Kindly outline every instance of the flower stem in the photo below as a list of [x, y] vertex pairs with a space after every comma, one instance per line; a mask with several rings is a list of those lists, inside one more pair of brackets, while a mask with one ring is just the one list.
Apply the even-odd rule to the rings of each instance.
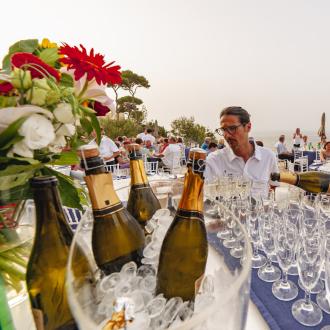
[[87, 76], [83, 87], [77, 98], [80, 99], [86, 91], [88, 86], [88, 81]]

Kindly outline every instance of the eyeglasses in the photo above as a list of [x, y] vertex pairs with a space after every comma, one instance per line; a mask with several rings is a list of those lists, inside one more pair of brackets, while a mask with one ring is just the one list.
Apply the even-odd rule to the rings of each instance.
[[220, 135], [223, 136], [225, 133], [226, 132], [232, 135], [236, 133], [237, 129], [241, 126], [244, 126], [244, 124], [241, 124], [233, 126], [229, 126], [225, 128], [223, 128], [221, 127], [216, 129], [215, 132]]

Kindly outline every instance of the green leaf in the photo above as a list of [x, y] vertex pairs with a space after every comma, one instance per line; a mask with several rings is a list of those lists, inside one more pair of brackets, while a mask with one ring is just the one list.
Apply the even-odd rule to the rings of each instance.
[[38, 47], [38, 39], [27, 39], [25, 40], [21, 40], [10, 46], [9, 50], [9, 54], [12, 54], [18, 52], [24, 52], [33, 53]]
[[12, 165], [8, 166], [5, 170], [0, 171], [0, 191], [7, 190], [18, 186], [23, 185], [32, 177], [34, 176], [35, 172], [43, 166], [42, 164], [38, 164], [34, 165]]
[[68, 152], [63, 152], [60, 154], [60, 158], [53, 162], [52, 165], [74, 165], [79, 163], [79, 158], [76, 152], [77, 151], [70, 151]]
[[11, 58], [11, 54], [7, 54], [3, 59], [2, 63], [2, 67], [5, 72], [8, 73], [10, 72], [11, 68], [11, 64], [10, 60]]
[[59, 186], [58, 186], [62, 202], [62, 204], [68, 207], [77, 208], [81, 210], [82, 210], [82, 208], [81, 201], [79, 196], [82, 192], [78, 190], [83, 188], [76, 188], [75, 184], [72, 178], [61, 173], [49, 167], [44, 167], [41, 172], [45, 175], [52, 175], [56, 176], [59, 182]]
[[80, 122], [82, 127], [86, 132], [89, 135], [93, 130], [92, 124], [91, 123], [89, 119], [85, 117], [84, 117], [80, 119]]
[[91, 120], [92, 126], [96, 133], [96, 137], [98, 144], [100, 143], [101, 139], [101, 131], [98, 119], [97, 120], [96, 114], [95, 116], [94, 114], [89, 116]]
[[[0, 150], [4, 150], [13, 144], [14, 144], [17, 139], [18, 130], [24, 122], [28, 117], [26, 116], [18, 119], [12, 123], [1, 133], [0, 134]], [[1, 115], [1, 108], [0, 110], [0, 117]]]
[[84, 113], [88, 115], [91, 114], [95, 114], [96, 112], [92, 109], [91, 108], [80, 105], [80, 107], [79, 107], [83, 112]]
[[65, 87], [73, 87], [74, 85], [73, 77], [71, 75], [64, 73], [62, 73], [61, 76], [60, 84]]
[[39, 55], [40, 59], [44, 61], [46, 63], [52, 66], [53, 66], [58, 59], [59, 58], [58, 53], [58, 49], [56, 48], [46, 48], [41, 51]]

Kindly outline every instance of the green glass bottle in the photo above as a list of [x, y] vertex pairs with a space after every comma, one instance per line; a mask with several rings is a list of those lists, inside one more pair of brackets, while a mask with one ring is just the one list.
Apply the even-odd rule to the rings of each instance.
[[149, 219], [150, 220], [156, 211], [161, 208], [160, 203], [152, 190], [149, 184], [147, 176], [145, 172], [144, 164], [142, 159], [141, 148], [139, 144], [131, 144], [128, 146], [130, 161], [131, 185], [129, 197], [127, 205], [127, 209], [139, 222], [143, 229]]
[[106, 171], [103, 160], [99, 156], [99, 152], [96, 146], [82, 146], [80, 152], [82, 160], [81, 164], [86, 173], [85, 180], [88, 188], [93, 211], [94, 221], [92, 235], [92, 247], [96, 263], [101, 270], [107, 274], [120, 271], [123, 265], [128, 262], [132, 261], [136, 262], [138, 266], [141, 265], [141, 260], [143, 256], [144, 240], [144, 234], [139, 224], [125, 208], [116, 193], [113, 184], [112, 175]]
[[157, 277], [157, 286], [156, 290], [157, 294], [163, 293], [167, 299], [178, 296], [185, 301], [194, 301], [195, 295], [203, 278], [207, 261], [208, 249], [206, 230], [203, 215], [203, 174], [205, 167], [206, 152], [198, 147], [190, 150], [187, 166], [187, 172], [185, 176], [183, 192], [178, 208], [172, 223], [167, 232], [162, 245], [159, 261]]
[[330, 193], [330, 173], [326, 173], [317, 171], [310, 171], [306, 172], [296, 173], [289, 172], [271, 173], [271, 181], [278, 181], [294, 185], [308, 192], [313, 193]]
[[66, 221], [62, 207], [57, 187], [58, 182], [56, 178], [51, 176], [36, 177], [31, 180], [36, 210], [36, 230], [34, 242], [27, 268], [26, 281], [33, 314], [37, 329], [48, 330], [70, 330], [77, 329], [76, 325], [69, 308], [67, 297], [65, 290], [65, 280], [66, 268], [70, 245], [72, 241], [72, 232]]

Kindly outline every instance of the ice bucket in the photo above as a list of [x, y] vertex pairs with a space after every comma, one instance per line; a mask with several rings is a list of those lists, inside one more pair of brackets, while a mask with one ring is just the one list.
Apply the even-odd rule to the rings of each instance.
[[[237, 218], [235, 218], [235, 234], [239, 237], [240, 243], [243, 248], [243, 257], [239, 258], [232, 257], [229, 250], [224, 247], [217, 235], [224, 227], [222, 216], [225, 207], [213, 198], [205, 200], [204, 206], [204, 214], [209, 244], [209, 253], [205, 275], [212, 275], [214, 282], [214, 301], [200, 310], [191, 317], [183, 322], [173, 324], [169, 329], [227, 329], [244, 329], [247, 315], [249, 298], [251, 267], [251, 248], [248, 236], [243, 226]], [[95, 263], [91, 247], [91, 236], [93, 228], [92, 210], [87, 210], [82, 219], [77, 229], [70, 252], [67, 271], [66, 286], [71, 310], [80, 330], [102, 330], [110, 315], [99, 314], [98, 309], [100, 298], [98, 286], [102, 276]], [[156, 194], [167, 195], [169, 204], [174, 205], [179, 195], [178, 188], [183, 181], [174, 180], [165, 181], [155, 181], [151, 183]], [[80, 271], [78, 276], [74, 268], [77, 263], [77, 259], [85, 261], [89, 269], [83, 278]], [[122, 185], [117, 194], [122, 198], [127, 197], [129, 187]]]

